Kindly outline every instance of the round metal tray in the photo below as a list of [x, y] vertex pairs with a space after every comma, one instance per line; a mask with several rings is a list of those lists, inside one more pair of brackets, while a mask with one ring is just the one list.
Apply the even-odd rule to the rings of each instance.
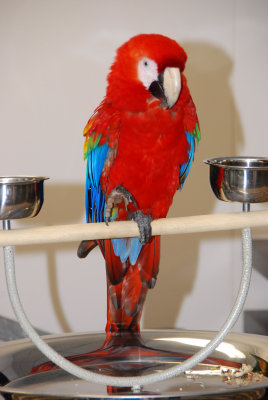
[[[211, 355], [208, 359], [183, 375], [152, 385], [145, 386], [136, 391], [131, 388], [113, 388], [83, 381], [59, 369], [52, 369], [45, 371], [49, 365], [48, 361], [35, 347], [29, 340], [22, 340], [7, 342], [0, 345], [0, 391], [5, 398], [20, 399], [55, 398], [60, 399], [69, 398], [73, 399], [140, 398], [144, 399], [159, 398], [190, 398], [217, 399], [230, 398], [235, 399], [239, 392], [240, 399], [242, 393], [246, 393], [249, 399], [264, 398], [268, 384], [268, 338], [264, 336], [243, 334], [230, 334]], [[105, 333], [66, 334], [58, 336], [49, 336], [45, 337], [49, 344], [63, 355], [80, 365], [97, 372], [109, 375], [141, 375], [165, 369], [187, 358], [206, 345], [209, 340], [215, 336], [215, 332], [174, 330], [150, 330], [142, 332], [141, 336], [143, 344], [142, 352], [130, 343], [127, 351], [116, 351], [108, 356], [96, 356], [96, 350], [101, 348], [105, 338]]]

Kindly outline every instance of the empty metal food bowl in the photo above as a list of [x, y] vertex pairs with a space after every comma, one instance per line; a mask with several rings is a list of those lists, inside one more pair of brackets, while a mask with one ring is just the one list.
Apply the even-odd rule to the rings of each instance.
[[254, 157], [223, 157], [219, 158], [214, 158], [203, 161], [210, 166], [210, 184], [213, 191], [217, 198], [224, 201], [247, 203], [259, 203], [268, 201], [268, 158]]
[[43, 183], [46, 177], [28, 176], [8, 176], [6, 177], [0, 177], [0, 220], [18, 219], [36, 216], [42, 207], [44, 197], [43, 194]]

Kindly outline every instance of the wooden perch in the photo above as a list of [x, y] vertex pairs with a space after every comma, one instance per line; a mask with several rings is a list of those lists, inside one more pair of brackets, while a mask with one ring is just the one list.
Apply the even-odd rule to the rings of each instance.
[[[111, 222], [108, 227], [104, 223], [76, 224], [70, 225], [50, 226], [27, 229], [18, 229], [0, 232], [0, 246], [13, 245], [23, 245], [42, 244], [80, 241], [86, 239], [101, 239], [139, 236], [138, 228], [136, 223], [132, 221], [124, 221], [120, 222]], [[203, 232], [228, 230], [241, 229], [247, 227], [259, 227], [268, 226], [268, 211], [256, 211], [248, 213], [232, 213], [204, 215], [174, 218], [166, 218], [153, 221], [151, 225], [153, 235], [164, 235], [194, 233]]]

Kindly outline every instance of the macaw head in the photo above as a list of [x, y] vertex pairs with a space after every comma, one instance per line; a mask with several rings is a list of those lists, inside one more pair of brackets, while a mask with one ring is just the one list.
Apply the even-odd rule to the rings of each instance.
[[168, 109], [172, 108], [177, 102], [180, 96], [184, 79], [182, 75], [187, 57], [186, 53], [177, 42], [162, 35], [156, 34], [142, 34], [132, 38], [118, 49], [116, 57], [108, 76], [107, 99], [119, 108], [122, 109], [135, 112], [147, 110], [148, 105], [152, 100], [157, 99], [161, 106]]

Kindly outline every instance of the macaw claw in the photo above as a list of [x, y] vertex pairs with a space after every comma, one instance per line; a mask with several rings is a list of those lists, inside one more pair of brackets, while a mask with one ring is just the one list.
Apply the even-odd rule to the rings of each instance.
[[116, 204], [120, 204], [123, 200], [124, 202], [126, 210], [128, 205], [131, 201], [136, 208], [137, 206], [136, 202], [135, 200], [131, 193], [123, 186], [119, 185], [113, 189], [109, 195], [106, 202], [106, 206], [104, 214], [105, 222], [107, 226], [111, 219], [112, 210]]
[[130, 214], [131, 219], [135, 221], [138, 225], [139, 230], [140, 234], [140, 239], [141, 244], [145, 244], [150, 240], [151, 236], [151, 229], [152, 215], [150, 214], [145, 214], [140, 210], [139, 210]]

